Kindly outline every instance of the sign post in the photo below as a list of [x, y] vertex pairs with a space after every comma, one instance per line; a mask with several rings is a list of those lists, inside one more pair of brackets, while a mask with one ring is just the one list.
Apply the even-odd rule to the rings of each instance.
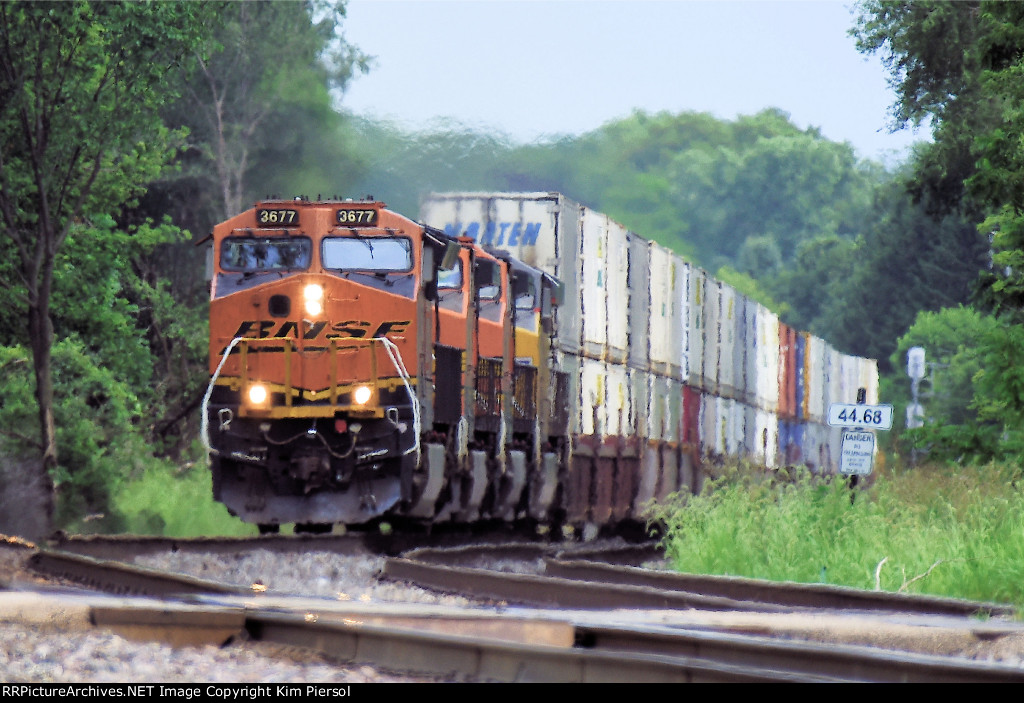
[[858, 390], [858, 404], [834, 403], [829, 406], [827, 420], [828, 426], [843, 427], [839, 470], [840, 474], [853, 477], [869, 475], [872, 471], [875, 448], [875, 433], [871, 430], [888, 430], [892, 428], [893, 406], [888, 404], [874, 405], [866, 405], [864, 388]]

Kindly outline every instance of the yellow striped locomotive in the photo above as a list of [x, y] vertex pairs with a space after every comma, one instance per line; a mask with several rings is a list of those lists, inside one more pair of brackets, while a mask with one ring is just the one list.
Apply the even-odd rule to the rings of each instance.
[[[505, 255], [418, 224], [386, 209], [381, 201], [267, 200], [213, 229], [214, 264], [210, 313], [210, 382], [203, 406], [203, 433], [211, 455], [214, 497], [240, 518], [270, 532], [287, 522], [312, 531], [338, 524], [362, 524], [391, 513], [427, 521], [443, 517], [473, 522], [482, 515], [512, 519], [527, 506], [524, 487], [546, 465], [551, 476], [532, 485], [553, 492], [556, 437], [552, 435], [550, 404], [537, 395], [550, 384], [546, 342], [558, 281]], [[544, 520], [552, 498], [539, 496], [535, 516]]]
[[211, 455], [215, 496], [234, 514], [268, 532], [287, 522], [309, 530], [403, 518], [428, 523], [498, 520], [599, 527], [641, 519], [644, 504], [681, 488], [698, 489], [704, 460], [743, 455], [767, 467], [802, 463], [821, 473], [835, 470], [840, 434], [824, 422], [829, 402], [853, 402], [862, 387], [869, 403], [878, 402], [876, 362], [842, 354], [814, 336], [791, 329], [770, 312], [661, 246], [556, 193], [449, 193], [427, 197], [417, 222], [391, 212], [379, 201], [268, 200], [216, 227], [210, 322], [210, 385], [203, 404], [204, 433]]

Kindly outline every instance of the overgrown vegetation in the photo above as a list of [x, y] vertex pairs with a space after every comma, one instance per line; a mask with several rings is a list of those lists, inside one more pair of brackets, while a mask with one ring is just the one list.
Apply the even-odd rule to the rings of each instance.
[[700, 495], [675, 494], [667, 503], [651, 508], [652, 520], [663, 525], [665, 550], [677, 571], [732, 575], [773, 580], [844, 585], [858, 588], [928, 594], [1024, 605], [1024, 494], [1019, 489], [1024, 469], [1010, 463], [954, 467], [932, 465], [884, 470], [869, 489], [850, 489], [843, 479], [823, 480], [804, 471], [782, 481], [775, 472], [733, 473], [708, 485]]

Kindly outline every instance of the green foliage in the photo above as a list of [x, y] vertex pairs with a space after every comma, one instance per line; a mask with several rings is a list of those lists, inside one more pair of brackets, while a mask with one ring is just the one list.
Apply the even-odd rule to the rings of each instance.
[[[109, 497], [139, 459], [148, 453], [145, 438], [138, 428], [146, 414], [146, 408], [131, 385], [89, 351], [86, 345], [76, 337], [56, 342], [53, 352], [55, 392], [54, 411], [58, 442], [62, 450], [54, 475], [58, 496], [57, 524], [69, 525], [88, 516], [103, 516], [98, 525], [117, 525], [107, 512]], [[35, 442], [31, 438], [37, 433], [38, 411], [34, 401], [34, 384], [30, 354], [22, 347], [2, 347], [0, 351], [0, 368], [4, 369], [4, 391], [0, 404], [0, 427], [4, 428], [2, 448], [5, 455], [18, 455]]]
[[677, 570], [695, 573], [723, 574], [809, 583], [824, 582], [862, 588], [925, 593], [1024, 605], [1024, 546], [1019, 537], [1024, 521], [1024, 497], [1015, 487], [1021, 477], [1019, 467], [993, 465], [953, 469], [932, 468], [881, 475], [870, 490], [852, 493], [841, 480], [823, 482], [804, 474], [792, 482], [774, 482], [763, 476], [713, 487], [698, 496], [677, 496], [652, 510], [652, 519], [664, 524], [666, 552]]
[[999, 424], [979, 415], [976, 405], [979, 390], [976, 386], [978, 374], [984, 365], [985, 346], [989, 337], [1000, 329], [998, 321], [971, 308], [959, 306], [934, 312], [922, 311], [900, 339], [890, 361], [896, 372], [890, 388], [895, 399], [911, 398], [910, 382], [905, 372], [907, 353], [911, 347], [919, 346], [925, 349], [929, 372], [918, 391], [926, 411], [926, 426], [905, 432], [906, 437], [916, 448], [928, 448], [932, 460], [958, 460], [964, 456], [986, 460], [996, 454], [1000, 431]]
[[257, 533], [255, 526], [244, 523], [229, 514], [223, 505], [214, 501], [212, 495], [211, 476], [207, 463], [203, 461], [178, 468], [168, 462], [154, 462], [122, 483], [112, 501], [113, 508], [122, 518], [125, 531], [134, 534], [148, 534], [181, 537], [219, 536], [251, 536]]
[[779, 314], [784, 315], [789, 311], [788, 303], [781, 303], [773, 299], [769, 292], [764, 289], [755, 278], [747, 274], [738, 272], [727, 266], [722, 266], [715, 275], [718, 280], [727, 284], [741, 294], [760, 303], [769, 309], [775, 311]]

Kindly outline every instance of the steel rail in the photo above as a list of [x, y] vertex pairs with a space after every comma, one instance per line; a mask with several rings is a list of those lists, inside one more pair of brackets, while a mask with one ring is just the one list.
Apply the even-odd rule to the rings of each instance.
[[707, 659], [651, 653], [618, 652], [546, 645], [527, 645], [503, 642], [492, 639], [419, 632], [403, 629], [364, 625], [317, 624], [281, 613], [247, 617], [246, 629], [252, 640], [312, 649], [343, 663], [371, 663], [380, 668], [453, 677], [458, 680], [505, 682], [552, 682], [569, 683], [636, 682], [652, 683], [713, 682], [838, 682], [837, 678]]
[[189, 594], [208, 594], [251, 595], [253, 589], [215, 582], [110, 560], [102, 560], [70, 553], [44, 549], [39, 549], [28, 560], [29, 567], [36, 572], [70, 580], [106, 593], [171, 597]]

